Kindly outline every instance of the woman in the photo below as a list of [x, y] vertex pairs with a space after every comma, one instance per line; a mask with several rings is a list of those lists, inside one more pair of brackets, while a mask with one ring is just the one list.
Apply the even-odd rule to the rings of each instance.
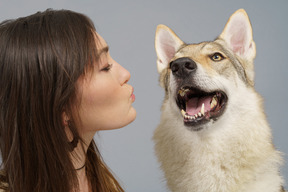
[[104, 163], [93, 140], [94, 134], [98, 131], [119, 128], [128, 124], [136, 118], [136, 112], [132, 105], [135, 99], [132, 87], [127, 84], [131, 74], [110, 57], [107, 43], [96, 31], [90, 19], [81, 14], [66, 10], [47, 10], [27, 17], [1, 22], [0, 27], [0, 139], [2, 161], [1, 182], [0, 187], [3, 191], [16, 192], [72, 192], [77, 191], [86, 192], [124, 191]]

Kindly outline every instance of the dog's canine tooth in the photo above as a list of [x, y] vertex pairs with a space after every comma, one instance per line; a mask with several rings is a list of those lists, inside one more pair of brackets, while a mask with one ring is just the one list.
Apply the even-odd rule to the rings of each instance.
[[182, 109], [181, 112], [182, 116], [185, 117], [186, 112]]
[[202, 104], [201, 111], [200, 111], [203, 116], [205, 115], [205, 106], [203, 102]]

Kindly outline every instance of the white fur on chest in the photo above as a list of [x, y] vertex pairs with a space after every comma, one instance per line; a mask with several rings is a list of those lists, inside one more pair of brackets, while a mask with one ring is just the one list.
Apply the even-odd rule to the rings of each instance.
[[167, 183], [171, 191], [180, 192], [201, 192], [205, 191], [210, 192], [229, 192], [241, 192], [249, 191], [273, 192], [271, 191], [280, 192], [279, 185], [282, 181], [278, 174], [278, 165], [281, 160], [280, 155], [275, 151], [271, 142], [270, 130], [266, 123], [259, 120], [249, 121], [249, 118], [255, 118], [248, 115], [241, 116], [247, 120], [244, 123], [241, 118], [237, 118], [226, 116], [220, 119], [206, 130], [198, 132], [190, 131], [184, 126], [181, 118], [171, 112], [173, 111], [168, 103], [164, 104], [161, 122], [154, 134], [155, 147], [156, 153], [161, 164], [161, 167], [164, 171]]

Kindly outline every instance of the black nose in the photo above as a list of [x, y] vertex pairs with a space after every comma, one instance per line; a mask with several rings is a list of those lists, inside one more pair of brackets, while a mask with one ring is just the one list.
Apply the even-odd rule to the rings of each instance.
[[179, 58], [174, 61], [173, 60], [170, 64], [170, 68], [171, 68], [173, 74], [179, 77], [185, 77], [195, 71], [197, 67], [197, 64], [192, 60], [189, 58], [185, 57], [183, 58]]

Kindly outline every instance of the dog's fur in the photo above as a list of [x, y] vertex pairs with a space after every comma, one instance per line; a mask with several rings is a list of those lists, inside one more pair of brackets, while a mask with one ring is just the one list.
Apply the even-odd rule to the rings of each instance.
[[[277, 192], [284, 191], [282, 187], [283, 181], [279, 174], [279, 169], [282, 159], [280, 153], [276, 151], [272, 143], [271, 132], [264, 113], [262, 99], [254, 89], [254, 74], [253, 63], [256, 53], [256, 48], [252, 36], [252, 28], [248, 16], [244, 10], [240, 9], [231, 16], [221, 34], [215, 41], [196, 44], [184, 44], [168, 26], [159, 25], [156, 32], [155, 45], [158, 58], [157, 65], [160, 76], [160, 84], [165, 90], [165, 98], [163, 103], [161, 121], [153, 136], [156, 154], [164, 172], [168, 187], [172, 192]], [[195, 120], [184, 124], [184, 115], [181, 115], [181, 110], [177, 104], [178, 95], [183, 87], [191, 87], [206, 93], [221, 91], [227, 97], [217, 117], [213, 118], [206, 117], [205, 121]], [[196, 65], [193, 70], [184, 76], [180, 73], [182, 69], [180, 65], [173, 69], [172, 63], [180, 58], [187, 58], [192, 60]]]

